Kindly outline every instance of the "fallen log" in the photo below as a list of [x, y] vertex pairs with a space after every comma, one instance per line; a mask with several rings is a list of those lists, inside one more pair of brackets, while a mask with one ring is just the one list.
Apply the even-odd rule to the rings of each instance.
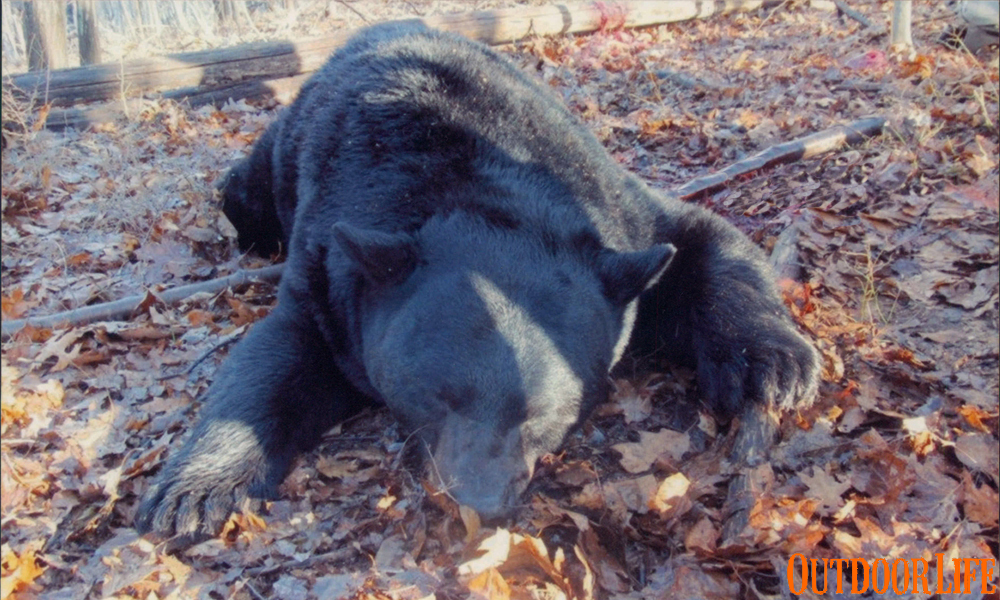
[[[118, 64], [105, 64], [19, 75], [9, 79], [17, 95], [23, 99], [59, 107], [98, 101], [121, 100], [152, 92], [192, 88], [224, 98], [239, 98], [248, 91], [233, 87], [249, 81], [287, 78], [316, 71], [331, 53], [353, 35], [354, 31], [343, 31], [321, 38], [300, 42], [284, 41], [255, 43], [220, 49], [176, 54], [160, 57], [132, 60]], [[579, 33], [611, 28], [648, 26], [755, 9], [775, 3], [771, 0], [678, 0], [670, 2], [655, 0], [628, 0], [620, 2], [594, 2], [537, 6], [520, 6], [494, 10], [431, 16], [415, 20], [437, 29], [459, 33], [488, 44], [508, 43], [533, 36]]]
[[[77, 326], [93, 322], [118, 320], [130, 317], [142, 303], [146, 299], [146, 295], [137, 295], [111, 302], [84, 307], [51, 315], [3, 321], [0, 336], [4, 341], [27, 325], [36, 328], [52, 328], [64, 326]], [[167, 305], [175, 304], [197, 293], [217, 293], [229, 288], [253, 282], [273, 282], [279, 280], [284, 264], [278, 264], [258, 269], [238, 271], [225, 277], [177, 287], [156, 294]]]
[[813, 157], [839, 148], [846, 144], [856, 144], [881, 133], [886, 121], [884, 117], [876, 116], [862, 119], [849, 124], [841, 125], [794, 140], [770, 147], [752, 156], [732, 164], [720, 171], [693, 180], [673, 191], [681, 199], [690, 200], [718, 190], [730, 184], [738, 177], [779, 164], [788, 163]]
[[[278, 79], [248, 81], [219, 89], [187, 88], [163, 93], [160, 97], [187, 102], [193, 109], [210, 104], [220, 106], [230, 99], [249, 98], [263, 99], [272, 98], [284, 104], [290, 103], [303, 83], [310, 77], [309, 73], [290, 77]], [[152, 101], [142, 98], [133, 98], [120, 102], [105, 103], [80, 108], [52, 109], [48, 112], [44, 126], [48, 129], [57, 131], [67, 128], [84, 129], [92, 125], [110, 122], [121, 116], [124, 112], [131, 115], [137, 114]]]
[[46, 72], [32, 72], [9, 78], [16, 98], [59, 107], [85, 103], [133, 98], [147, 93], [190, 88], [219, 89], [248, 80], [286, 77], [313, 71], [321, 65], [327, 56], [346, 41], [349, 33], [341, 32], [322, 39], [296, 43], [283, 41], [246, 44], [220, 49], [133, 60], [117, 64], [108, 63]]

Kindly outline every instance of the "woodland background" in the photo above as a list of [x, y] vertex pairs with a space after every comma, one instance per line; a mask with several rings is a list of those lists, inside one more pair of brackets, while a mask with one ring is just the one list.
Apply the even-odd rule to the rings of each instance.
[[[45, 103], [23, 101], [4, 85], [2, 191], [2, 314], [5, 321], [67, 310], [139, 294], [145, 298], [131, 318], [70, 327], [24, 328], [3, 342], [0, 471], [3, 546], [0, 597], [6, 598], [492, 598], [790, 598], [785, 568], [793, 553], [812, 558], [998, 558], [998, 437], [998, 55], [995, 46], [974, 54], [938, 43], [942, 31], [957, 21], [941, 2], [913, 3], [913, 50], [889, 50], [890, 2], [850, 2], [867, 25], [820, 2], [787, 1], [767, 9], [637, 29], [605, 27], [591, 34], [529, 38], [498, 49], [551, 87], [602, 141], [618, 162], [665, 192], [768, 147], [874, 114], [888, 119], [881, 136], [813, 158], [756, 172], [696, 200], [725, 216], [775, 256], [787, 305], [825, 357], [819, 400], [787, 417], [769, 463], [741, 474], [727, 461], [727, 428], [702, 406], [691, 373], [661, 365], [616, 374], [614, 395], [559, 454], [544, 459], [516, 522], [493, 529], [424, 486], [407, 461], [406, 437], [386, 411], [372, 411], [337, 427], [318, 450], [301, 459], [264, 515], [235, 515], [221, 536], [174, 555], [129, 528], [138, 498], [197, 415], [198, 401], [229, 345], [274, 306], [275, 285], [258, 282], [165, 304], [161, 290], [269, 264], [239, 252], [212, 185], [275, 117], [276, 100], [197, 107], [152, 96], [109, 122], [83, 130], [48, 131]], [[260, 40], [303, 39], [391, 18], [474, 8], [464, 1], [245, 3], [230, 21], [217, 21], [211, 2], [120, 2], [123, 27], [105, 29], [104, 58], [111, 61]], [[742, 474], [754, 490], [745, 528], [727, 531], [729, 482]], [[3, 74], [24, 70], [17, 48], [17, 2], [3, 3]], [[983, 598], [975, 583], [968, 594], [935, 597]], [[484, 10], [513, 2], [476, 2]]]

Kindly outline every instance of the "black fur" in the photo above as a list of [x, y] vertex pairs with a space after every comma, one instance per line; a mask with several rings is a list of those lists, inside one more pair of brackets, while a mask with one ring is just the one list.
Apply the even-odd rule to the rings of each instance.
[[779, 299], [761, 251], [730, 225], [701, 209], [655, 193], [615, 163], [596, 140], [550, 93], [484, 46], [413, 23], [367, 28], [335, 55], [225, 181], [225, 210], [239, 231], [241, 247], [266, 252], [289, 248], [277, 308], [235, 349], [209, 391], [204, 414], [190, 440], [171, 459], [139, 508], [138, 529], [185, 535], [213, 534], [231, 510], [249, 498], [273, 495], [293, 456], [313, 446], [323, 431], [368, 402], [385, 402], [405, 425], [419, 432], [453, 495], [487, 516], [501, 514], [516, 503], [540, 454], [554, 450], [607, 394], [607, 373], [629, 343], [641, 353], [656, 351], [695, 367], [704, 397], [723, 415], [737, 415], [751, 407], [787, 407], [816, 393], [818, 364], [816, 352], [796, 331]]

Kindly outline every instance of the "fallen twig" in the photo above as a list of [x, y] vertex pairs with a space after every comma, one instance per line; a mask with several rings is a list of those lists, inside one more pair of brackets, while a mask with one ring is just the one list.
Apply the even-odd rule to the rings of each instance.
[[853, 19], [869, 29], [874, 25], [866, 17], [857, 11], [849, 7], [844, 0], [833, 0], [834, 3], [839, 11], [843, 14]]
[[345, 0], [336, 0], [343, 6], [351, 11], [355, 14], [360, 18], [361, 18], [364, 23], [369, 24], [371, 21], [363, 14], [353, 7]]
[[725, 186], [737, 177], [778, 164], [787, 163], [809, 158], [841, 147], [846, 144], [855, 144], [881, 133], [886, 121], [885, 117], [870, 117], [845, 125], [841, 125], [795, 140], [770, 147], [752, 156], [737, 162], [720, 171], [693, 180], [675, 190], [675, 194], [682, 199], [692, 199], [717, 190]]
[[829, 89], [836, 92], [842, 91], [866, 93], [878, 93], [883, 91], [885, 87], [882, 83], [876, 82], [869, 82], [854, 80], [848, 80], [841, 82], [832, 84]]
[[302, 569], [308, 569], [321, 564], [341, 562], [352, 558], [360, 552], [352, 546], [348, 545], [331, 551], [321, 554], [311, 556], [301, 560], [291, 561], [285, 561], [263, 566], [247, 568], [244, 572], [244, 574], [251, 577], [256, 577], [271, 574], [281, 570]]
[[[29, 325], [36, 328], [50, 328], [62, 326], [76, 326], [98, 321], [120, 320], [131, 315], [147, 296], [136, 295], [108, 303], [88, 306], [52, 315], [6, 321], [2, 322], [2, 337], [5, 341], [16, 332]], [[283, 263], [258, 269], [238, 271], [225, 277], [178, 287], [158, 293], [157, 297], [167, 304], [174, 304], [199, 292], [217, 293], [229, 287], [237, 286], [256, 281], [277, 281], [281, 275]]]
[[715, 90], [721, 89], [723, 86], [685, 73], [664, 68], [656, 71], [651, 74], [659, 81], [670, 81], [684, 88], [695, 89], [699, 87]]
[[219, 350], [240, 340], [246, 331], [246, 325], [244, 325], [226, 335], [215, 343], [187, 366], [177, 372], [165, 374], [156, 378], [157, 382], [178, 377], [186, 376], [190, 379], [195, 370], [209, 357]]
[[799, 257], [799, 250], [798, 241], [800, 225], [795, 221], [788, 225], [779, 235], [770, 254], [769, 261], [778, 280], [787, 279], [798, 280], [802, 271], [802, 267]]

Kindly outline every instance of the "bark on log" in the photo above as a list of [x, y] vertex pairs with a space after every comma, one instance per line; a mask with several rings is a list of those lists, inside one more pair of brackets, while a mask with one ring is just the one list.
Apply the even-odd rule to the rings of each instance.
[[[44, 74], [28, 73], [10, 79], [22, 97], [59, 106], [136, 96], [144, 93], [182, 88], [197, 88], [224, 94], [225, 88], [251, 80], [285, 78], [312, 72], [321, 66], [335, 49], [343, 44], [355, 32], [345, 31], [322, 38], [299, 42], [284, 41], [247, 44], [229, 48], [180, 54], [54, 71]], [[530, 7], [521, 6], [503, 9], [434, 16], [418, 19], [431, 27], [459, 33], [488, 44], [508, 43], [533, 35], [551, 35], [595, 31], [603, 28], [636, 27], [708, 17], [715, 14], [753, 10], [772, 3], [764, 0], [680, 0], [669, 2], [654, 0], [631, 0], [619, 2], [593, 2]]]
[[[138, 295], [111, 302], [85, 307], [47, 316], [2, 321], [0, 336], [4, 341], [27, 325], [37, 328], [53, 328], [59, 326], [76, 326], [101, 321], [117, 320], [129, 317], [145, 299], [146, 295]], [[280, 264], [252, 270], [242, 270], [225, 277], [169, 289], [157, 294], [165, 304], [174, 304], [194, 294], [203, 292], [217, 293], [227, 288], [258, 281], [277, 281], [280, 277], [284, 264]]]

